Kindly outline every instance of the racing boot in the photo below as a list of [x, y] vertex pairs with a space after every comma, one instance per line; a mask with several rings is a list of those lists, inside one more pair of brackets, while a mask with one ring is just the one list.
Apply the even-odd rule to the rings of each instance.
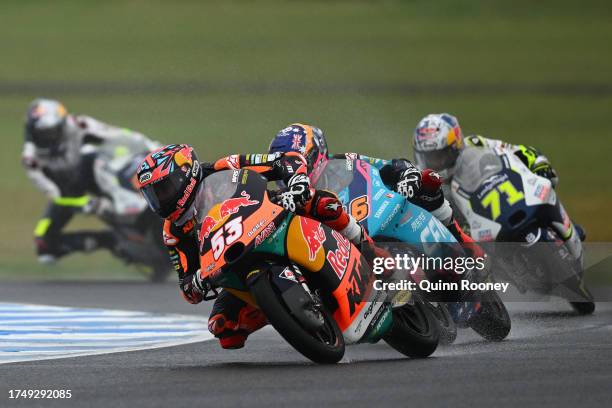
[[453, 320], [458, 327], [465, 328], [469, 327], [469, 323], [470, 319], [477, 315], [481, 308], [481, 302], [453, 302], [447, 304], [449, 312]]
[[267, 320], [262, 311], [244, 302], [233, 295], [226, 291], [222, 291], [215, 302], [208, 324], [209, 330], [219, 341], [222, 348], [227, 349], [239, 349], [244, 347], [248, 335], [263, 327], [267, 324]]

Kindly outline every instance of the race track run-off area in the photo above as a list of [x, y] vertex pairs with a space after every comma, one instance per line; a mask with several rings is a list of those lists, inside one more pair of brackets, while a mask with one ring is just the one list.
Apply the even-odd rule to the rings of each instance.
[[10, 303], [0, 303], [0, 364], [27, 361], [91, 355], [158, 348], [203, 341], [212, 338], [207, 329], [206, 319], [195, 316], [167, 315], [129, 311], [64, 307]]

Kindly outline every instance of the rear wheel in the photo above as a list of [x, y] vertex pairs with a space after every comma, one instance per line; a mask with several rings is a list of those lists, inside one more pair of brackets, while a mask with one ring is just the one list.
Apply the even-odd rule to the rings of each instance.
[[393, 309], [393, 324], [389, 332], [383, 338], [389, 345], [401, 353], [413, 358], [424, 358], [430, 356], [436, 349], [439, 343], [440, 335], [438, 324], [434, 316], [428, 306], [420, 301], [415, 301], [415, 304], [407, 304], [401, 307]]
[[474, 316], [469, 319], [468, 323], [471, 328], [485, 339], [491, 341], [501, 341], [507, 337], [511, 329], [511, 321], [507, 310], [504, 304], [496, 292], [484, 292], [480, 299], [480, 307]]
[[[322, 318], [323, 324], [318, 329], [307, 329], [291, 314], [280, 296], [274, 289], [268, 275], [261, 276], [251, 285], [250, 289], [259, 307], [264, 313], [271, 324], [285, 340], [306, 357], [314, 362], [324, 364], [334, 364], [341, 360], [345, 351], [345, 345], [343, 336], [331, 314], [322, 306], [316, 306], [314, 301], [310, 312], [317, 314]], [[308, 296], [307, 292], [303, 293]]]

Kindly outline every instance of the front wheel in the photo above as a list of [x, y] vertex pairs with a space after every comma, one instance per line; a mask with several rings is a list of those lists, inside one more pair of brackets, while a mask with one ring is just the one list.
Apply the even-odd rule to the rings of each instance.
[[404, 355], [414, 358], [424, 358], [430, 356], [437, 348], [440, 338], [440, 334], [438, 324], [429, 307], [420, 301], [415, 301], [415, 304], [407, 304], [401, 307], [393, 309], [393, 323], [391, 329], [383, 338], [389, 345]]
[[570, 302], [571, 307], [579, 314], [582, 315], [588, 315], [592, 314], [595, 310], [595, 303], [593, 302]]
[[[268, 275], [264, 274], [254, 281], [250, 289], [259, 307], [263, 311], [271, 325], [276, 329], [281, 336], [299, 352], [306, 357], [316, 363], [325, 364], [334, 364], [341, 360], [345, 351], [345, 345], [343, 336], [334, 319], [323, 306], [315, 306], [314, 302], [308, 312], [320, 315], [323, 321], [322, 326], [316, 329], [307, 329], [299, 322], [302, 321], [291, 314], [280, 296], [274, 289]], [[304, 295], [308, 295], [305, 291]]]
[[584, 284], [579, 285], [579, 290], [585, 300], [577, 301], [573, 301], [569, 302], [572, 307], [578, 314], [583, 315], [588, 315], [592, 314], [595, 310], [595, 305], [593, 296], [589, 290]]

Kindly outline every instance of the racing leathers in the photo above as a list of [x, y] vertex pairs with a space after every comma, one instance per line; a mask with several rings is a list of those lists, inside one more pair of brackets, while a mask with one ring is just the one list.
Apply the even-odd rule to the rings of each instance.
[[465, 146], [493, 148], [509, 151], [518, 157], [529, 169], [533, 173], [549, 179], [552, 183], [553, 187], [557, 185], [559, 180], [556, 172], [549, 162], [548, 158], [536, 149], [530, 146], [524, 145], [513, 145], [499, 140], [487, 138], [479, 135], [470, 135], [465, 138]]
[[[271, 191], [271, 196], [284, 207], [299, 214], [313, 218], [340, 232], [357, 245], [362, 239], [364, 232], [354, 219], [346, 213], [336, 195], [328, 191], [311, 189], [307, 174], [306, 162], [300, 154], [293, 152], [288, 153], [232, 155], [220, 159], [213, 163], [201, 163], [205, 184], [207, 175], [222, 170], [248, 168], [261, 174], [270, 181], [284, 181], [286, 187], [278, 191]], [[200, 266], [198, 238], [194, 219], [198, 204], [196, 191], [196, 200], [190, 209], [174, 223], [167, 219], [164, 223], [163, 234], [164, 242], [168, 248], [171, 260], [178, 274], [179, 286], [183, 296], [189, 303], [195, 304], [204, 300], [203, 291], [198, 279]], [[214, 304], [209, 320], [209, 331], [219, 339], [222, 348], [242, 348], [248, 335], [268, 323], [261, 310], [250, 305], [226, 291], [221, 291]], [[308, 191], [303, 202], [291, 208], [291, 188], [296, 185], [296, 182], [306, 181], [305, 187]], [[289, 194], [283, 198], [284, 193]]]
[[62, 143], [52, 147], [41, 148], [36, 145], [26, 129], [22, 157], [22, 162], [28, 176], [39, 190], [50, 200], [43, 216], [38, 222], [34, 231], [36, 250], [40, 262], [48, 263], [74, 251], [89, 251], [99, 248], [113, 250], [115, 242], [112, 231], [94, 231], [62, 232], [63, 229], [74, 215], [81, 212], [98, 214], [109, 210], [111, 204], [106, 200], [101, 198], [103, 194], [96, 182], [94, 166], [101, 150], [111, 151], [113, 156], [127, 156], [155, 149], [159, 145], [141, 134], [130, 130], [109, 125], [88, 116], [80, 116], [68, 115], [63, 130], [65, 134]]
[[365, 161], [374, 167], [378, 169], [382, 180], [385, 185], [403, 196], [411, 202], [425, 209], [445, 225], [458, 241], [464, 243], [473, 243], [471, 237], [464, 233], [455, 219], [453, 210], [442, 191], [442, 180], [438, 173], [430, 169], [421, 170], [407, 159], [398, 159], [388, 160], [370, 157], [354, 153], [347, 153], [343, 154], [329, 154], [328, 159], [357, 159]]

